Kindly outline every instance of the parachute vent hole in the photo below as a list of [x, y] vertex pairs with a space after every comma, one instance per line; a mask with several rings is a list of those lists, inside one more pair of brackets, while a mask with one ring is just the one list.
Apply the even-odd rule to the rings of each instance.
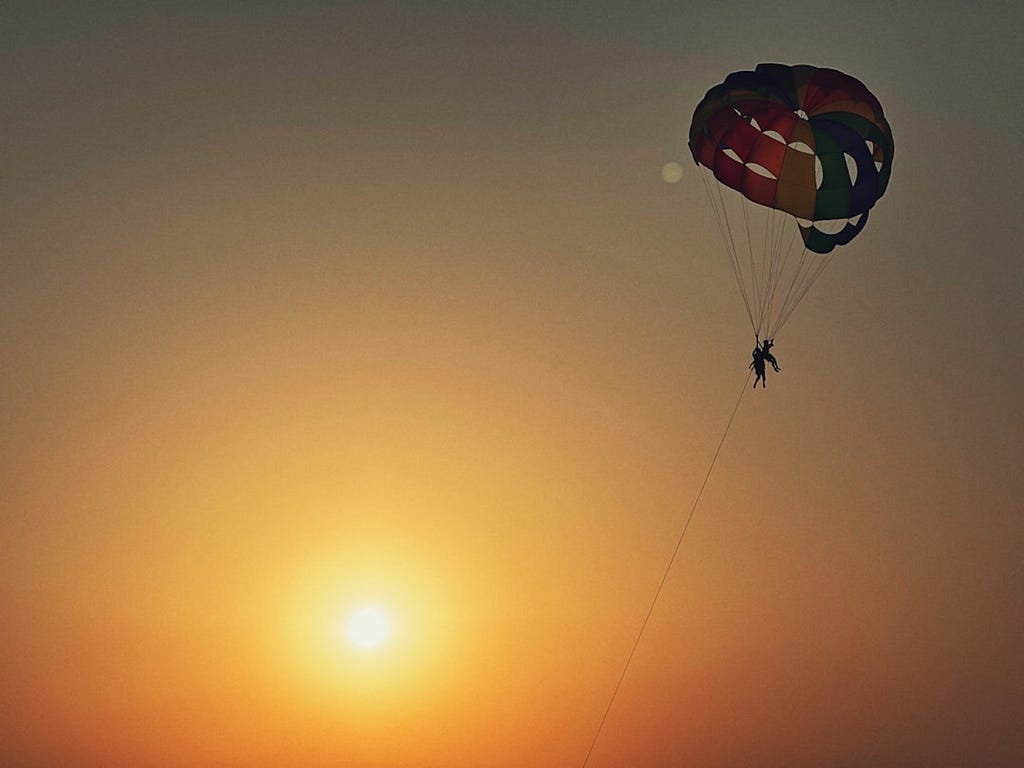
[[820, 190], [824, 177], [824, 173], [822, 164], [820, 158], [815, 154], [815, 188]]
[[858, 169], [856, 161], [854, 157], [847, 153], [843, 153], [845, 159], [851, 186], [856, 184], [858, 173]]
[[722, 151], [725, 155], [736, 162], [741, 163], [743, 162], [737, 153], [731, 148], [726, 148]]
[[829, 220], [819, 220], [814, 222], [813, 227], [826, 235], [835, 235], [840, 233], [850, 223], [850, 219], [831, 219]]
[[780, 143], [785, 144], [786, 140], [781, 134], [776, 131], [772, 130], [763, 131], [763, 135], [776, 141]]
[[808, 114], [802, 109], [798, 109], [794, 111], [796, 115], [805, 120], [808, 120], [809, 118]]
[[757, 174], [763, 177], [771, 179], [777, 179], [777, 176], [766, 168], [756, 163], [746, 163], [745, 167]]
[[801, 152], [805, 154], [814, 154], [814, 150], [807, 144], [803, 142], [798, 141], [787, 144], [787, 146], [792, 149], [796, 151]]

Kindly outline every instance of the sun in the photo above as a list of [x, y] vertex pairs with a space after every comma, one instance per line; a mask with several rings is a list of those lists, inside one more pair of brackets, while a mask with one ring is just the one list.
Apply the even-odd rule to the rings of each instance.
[[386, 613], [378, 607], [370, 605], [361, 607], [352, 612], [348, 618], [345, 629], [349, 641], [356, 646], [365, 650], [373, 650], [384, 644], [389, 638], [391, 629], [389, 619]]

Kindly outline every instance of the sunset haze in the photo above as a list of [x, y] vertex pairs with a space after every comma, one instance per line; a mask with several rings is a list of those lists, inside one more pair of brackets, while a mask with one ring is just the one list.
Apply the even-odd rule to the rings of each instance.
[[[1024, 355], [1022, 98], [1024, 11], [1018, 3], [782, 3], [723, 3], [14, 3], [1, 9], [0, 149], [0, 616], [0, 766], [15, 768], [545, 768], [581, 766], [748, 373], [752, 335], [686, 136], [695, 104], [729, 73], [767, 62], [829, 66], [857, 76], [883, 104], [895, 142], [892, 180], [862, 233], [838, 253], [776, 341], [781, 371], [744, 395], [679, 553], [587, 767], [1016, 768], [1024, 764]], [[387, 618], [386, 640], [364, 648], [345, 634], [350, 615], [369, 605]]]

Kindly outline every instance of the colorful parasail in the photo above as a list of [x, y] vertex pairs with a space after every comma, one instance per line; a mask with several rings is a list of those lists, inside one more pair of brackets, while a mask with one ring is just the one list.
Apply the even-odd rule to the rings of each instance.
[[[734, 72], [708, 91], [694, 111], [689, 133], [689, 146], [695, 162], [705, 171], [709, 198], [716, 211], [755, 332], [765, 338], [776, 332], [827, 262], [812, 256], [830, 254], [836, 246], [847, 244], [863, 230], [870, 210], [884, 193], [890, 177], [893, 154], [893, 136], [878, 99], [858, 80], [837, 70], [804, 65], [772, 64], [759, 64], [754, 71]], [[753, 231], [750, 202], [769, 211], [763, 231]], [[798, 232], [803, 245], [800, 257], [794, 257], [786, 243], [788, 234]], [[742, 210], [730, 216], [729, 201], [722, 187], [740, 194]], [[747, 238], [745, 249], [736, 234], [741, 222]], [[796, 274], [787, 276], [799, 264]]]

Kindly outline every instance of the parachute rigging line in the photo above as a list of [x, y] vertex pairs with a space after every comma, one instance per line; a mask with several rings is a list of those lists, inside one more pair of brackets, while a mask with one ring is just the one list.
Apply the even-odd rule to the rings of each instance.
[[734, 236], [728, 220], [728, 211], [722, 193], [721, 187], [708, 178], [711, 173], [703, 168], [702, 178], [708, 199], [715, 216], [720, 235], [725, 246], [739, 291], [751, 324], [752, 330], [757, 334], [757, 328], [743, 276]]
[[742, 196], [723, 189], [724, 185], [717, 184], [712, 170], [702, 167], [701, 176], [707, 197], [753, 332], [756, 338], [774, 338], [830, 263], [835, 253], [820, 254], [810, 250], [799, 236], [800, 230], [795, 217], [789, 213], [752, 203]]
[[[811, 273], [810, 276], [798, 291], [792, 303], [788, 305], [784, 304], [778, 320], [776, 324], [775, 333], [777, 333], [786, 323], [796, 307], [827, 267], [830, 263], [836, 251], [832, 251], [819, 260], [817, 265]], [[801, 258], [806, 254], [806, 248]]]
[[647, 627], [659, 598], [663, 591], [672, 568], [676, 560], [689, 527], [718, 458], [744, 395], [747, 389], [751, 373], [745, 375], [743, 386], [730, 415], [723, 433], [677, 540], [670, 558], [661, 578], [612, 693], [582, 764], [580, 768], [586, 768], [594, 751], [608, 717]]

